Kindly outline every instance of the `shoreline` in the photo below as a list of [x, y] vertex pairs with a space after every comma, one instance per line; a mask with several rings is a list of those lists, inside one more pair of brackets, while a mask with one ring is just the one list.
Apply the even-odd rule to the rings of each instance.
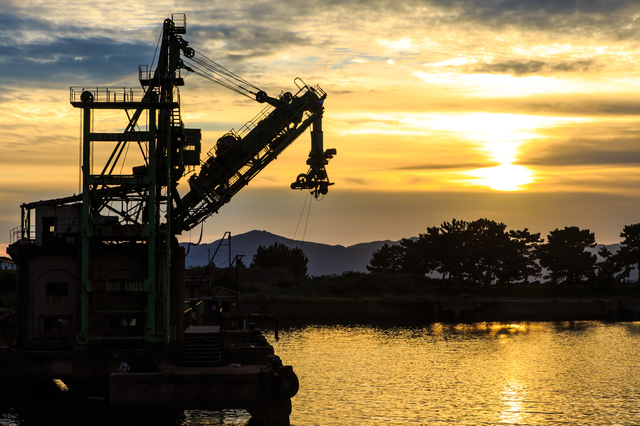
[[242, 311], [274, 316], [283, 323], [316, 322], [358, 323], [399, 322], [424, 323], [441, 322], [524, 321], [562, 321], [583, 320], [628, 321], [640, 320], [640, 297], [572, 297], [538, 298], [478, 297], [442, 298], [433, 302], [345, 302], [323, 303], [241, 303]]

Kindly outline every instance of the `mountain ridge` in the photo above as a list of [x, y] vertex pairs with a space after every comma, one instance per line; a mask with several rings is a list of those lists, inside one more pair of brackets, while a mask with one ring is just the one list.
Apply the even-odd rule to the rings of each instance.
[[284, 237], [262, 230], [253, 230], [245, 233], [232, 236], [230, 250], [227, 241], [219, 239], [210, 243], [202, 243], [197, 246], [193, 245], [188, 249], [189, 243], [181, 243], [188, 251], [186, 262], [187, 267], [199, 266], [208, 264], [211, 257], [217, 252], [213, 260], [216, 266], [225, 267], [229, 264], [229, 257], [232, 261], [236, 255], [244, 255], [243, 261], [248, 266], [257, 250], [258, 246], [269, 246], [277, 242], [292, 247], [298, 247], [302, 249], [309, 260], [308, 267], [308, 275], [313, 276], [340, 274], [347, 271], [367, 272], [366, 267], [369, 263], [372, 254], [385, 244], [395, 244], [399, 242], [389, 240], [360, 243], [351, 246], [335, 245], [296, 240]]
[[[366, 267], [369, 263], [374, 252], [378, 250], [385, 244], [393, 245], [401, 242], [388, 240], [359, 243], [351, 246], [333, 245], [291, 239], [262, 230], [253, 230], [245, 233], [232, 236], [231, 240], [230, 255], [228, 244], [220, 239], [209, 243], [202, 243], [196, 246], [189, 243], [180, 243], [187, 249], [186, 266], [190, 267], [207, 265], [211, 257], [217, 252], [214, 259], [215, 266], [226, 267], [229, 263], [229, 257], [232, 261], [236, 255], [243, 255], [245, 264], [249, 266], [255, 253], [260, 245], [267, 247], [277, 242], [292, 247], [298, 247], [302, 249], [309, 260], [308, 265], [308, 275], [315, 276], [335, 274], [339, 275], [347, 271], [362, 272], [368, 272]], [[598, 249], [603, 246], [614, 252], [618, 250], [621, 244], [600, 245], [586, 250], [597, 255]], [[637, 279], [637, 270], [633, 270], [630, 278], [633, 280]]]

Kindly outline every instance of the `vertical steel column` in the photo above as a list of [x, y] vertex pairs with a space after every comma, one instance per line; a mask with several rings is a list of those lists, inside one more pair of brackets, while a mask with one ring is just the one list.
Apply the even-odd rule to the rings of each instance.
[[91, 219], [90, 187], [89, 182], [91, 171], [91, 120], [92, 112], [89, 106], [83, 107], [83, 137], [82, 160], [82, 184], [83, 190], [81, 240], [80, 249], [81, 253], [80, 270], [80, 299], [78, 333], [76, 339], [77, 343], [83, 345], [89, 343], [89, 329], [88, 318], [89, 306], [88, 291], [90, 290], [91, 282], [89, 273], [90, 255]]
[[313, 122], [313, 125], [311, 133], [312, 144], [311, 145], [311, 155], [324, 155], [323, 140], [322, 119], [323, 115], [323, 111], [320, 111], [317, 115]]
[[[166, 134], [165, 158], [166, 164], [166, 210], [165, 233], [165, 245], [164, 249], [165, 259], [164, 288], [164, 292], [165, 304], [164, 308], [166, 341], [170, 342], [171, 330], [171, 297], [172, 255], [172, 250], [173, 236], [171, 228], [172, 216], [173, 190], [173, 147], [172, 143], [173, 139], [173, 109], [167, 109], [165, 118]], [[168, 81], [163, 87], [166, 92], [166, 102], [174, 102], [174, 79], [176, 75], [176, 71], [180, 65], [180, 44], [173, 33], [169, 43], [168, 59], [169, 63]]]
[[[30, 240], [30, 208], [26, 207], [23, 204], [21, 207], [21, 239], [26, 240]], [[26, 208], [26, 213], [24, 212]]]
[[148, 216], [148, 224], [145, 225], [145, 235], [147, 235], [147, 281], [145, 284], [145, 291], [147, 291], [147, 308], [148, 312], [147, 316], [145, 332], [145, 341], [152, 341], [156, 333], [155, 320], [156, 322], [156, 251], [157, 229], [157, 207], [156, 203], [157, 171], [156, 146], [157, 126], [156, 119], [157, 110], [154, 108], [149, 108], [149, 130], [150, 134], [149, 147], [149, 153], [148, 176], [149, 180], [147, 208]]
[[166, 211], [165, 234], [165, 267], [164, 280], [165, 284], [164, 288], [165, 306], [165, 330], [167, 342], [170, 340], [171, 331], [170, 326], [171, 293], [170, 293], [172, 269], [171, 261], [172, 239], [171, 227], [172, 211], [172, 180], [173, 176], [172, 155], [172, 133], [171, 112], [168, 110], [168, 126], [166, 148]]

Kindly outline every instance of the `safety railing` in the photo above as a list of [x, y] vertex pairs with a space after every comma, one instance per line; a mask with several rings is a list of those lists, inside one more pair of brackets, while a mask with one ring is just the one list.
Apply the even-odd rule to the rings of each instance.
[[314, 86], [310, 86], [299, 77], [294, 78], [294, 83], [298, 87], [299, 91], [296, 95], [297, 96], [301, 96], [302, 91], [307, 90], [314, 92], [319, 98], [321, 98], [326, 95], [326, 94], [322, 88], [318, 85]]
[[153, 70], [147, 65], [139, 65], [139, 79], [142, 83], [142, 81], [147, 81], [151, 80], [153, 74]]
[[141, 88], [125, 87], [95, 87], [91, 88], [81, 87], [70, 87], [70, 102], [122, 102], [126, 103], [131, 102], [141, 102], [145, 94], [145, 90]]
[[20, 226], [18, 226], [11, 229], [10, 234], [10, 244], [12, 244], [22, 239], [22, 230]]
[[186, 27], [187, 23], [186, 16], [184, 13], [173, 13], [171, 16], [171, 20], [172, 20], [174, 25], [174, 29], [178, 33], [182, 33], [183, 35], [186, 31]]
[[10, 230], [10, 244], [13, 244], [17, 242], [22, 240], [26, 240], [34, 242], [40, 238], [43, 232], [36, 233], [35, 228], [31, 226], [27, 228], [23, 229], [22, 227], [18, 226]]
[[274, 107], [268, 104], [264, 109], [257, 114], [253, 119], [249, 121], [238, 130], [237, 134], [242, 138], [250, 132], [263, 120], [270, 114]]

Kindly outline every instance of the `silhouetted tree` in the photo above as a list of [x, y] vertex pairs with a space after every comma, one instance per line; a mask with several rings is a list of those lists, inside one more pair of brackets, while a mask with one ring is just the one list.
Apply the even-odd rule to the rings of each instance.
[[467, 227], [465, 231], [466, 239], [464, 249], [466, 256], [466, 260], [464, 263], [464, 272], [470, 282], [474, 285], [479, 283], [486, 287], [493, 283], [497, 276], [504, 269], [504, 259], [508, 258], [513, 249], [508, 235], [505, 231], [507, 226], [503, 223], [499, 223], [485, 218], [468, 223]]
[[295, 276], [307, 276], [307, 270], [308, 258], [300, 248], [290, 248], [282, 243], [276, 242], [268, 247], [260, 245], [257, 250], [256, 254], [253, 255], [253, 260], [250, 266], [266, 269], [275, 268], [284, 268]]
[[621, 282], [629, 276], [629, 271], [620, 260], [619, 252], [614, 253], [603, 246], [599, 248], [598, 254], [603, 259], [596, 264], [597, 276], [595, 280], [596, 285], [603, 287], [613, 287]]
[[539, 245], [544, 242], [540, 233], [532, 233], [526, 228], [522, 230], [512, 230], [508, 233], [514, 249], [513, 255], [507, 259], [504, 259], [505, 264], [504, 269], [509, 272], [505, 274], [510, 281], [517, 281], [522, 280], [523, 284], [528, 284], [529, 278], [541, 276], [541, 267], [536, 261], [536, 255]]
[[548, 277], [554, 285], [561, 282], [571, 285], [580, 282], [582, 278], [592, 276], [597, 257], [584, 249], [596, 246], [594, 233], [590, 232], [588, 229], [582, 230], [574, 226], [551, 231], [547, 238], [547, 243], [539, 246], [538, 253], [539, 260], [542, 267], [547, 268], [550, 272]]
[[468, 236], [466, 231], [470, 223], [454, 219], [450, 222], [443, 222], [440, 228], [441, 234], [438, 239], [440, 251], [439, 258], [439, 272], [443, 273], [443, 277], [447, 274], [451, 284], [462, 283], [464, 278], [465, 268], [465, 263], [468, 257], [467, 248], [468, 250]]
[[443, 258], [441, 237], [442, 233], [439, 227], [434, 226], [427, 228], [427, 232], [420, 234], [416, 240], [412, 240], [402, 239], [401, 244], [405, 249], [405, 254], [403, 260], [403, 270], [409, 273], [424, 274], [435, 271], [443, 273], [443, 280], [447, 272], [443, 272], [442, 267]]
[[404, 252], [404, 247], [397, 245], [390, 245], [385, 243], [381, 248], [374, 252], [370, 261], [370, 264], [366, 266], [367, 270], [373, 273], [396, 273], [401, 271], [402, 267]]
[[429, 227], [426, 232], [413, 239], [403, 239], [396, 245], [386, 244], [374, 253], [367, 268], [370, 272], [381, 273], [403, 272], [412, 274], [441, 273], [443, 281], [453, 284], [469, 283], [487, 286], [494, 283], [509, 285], [515, 282], [529, 283], [530, 279], [541, 275], [542, 268], [546, 268], [550, 273], [544, 277], [554, 284], [563, 283], [569, 285], [579, 283], [585, 278], [600, 285], [616, 285], [629, 276], [629, 272], [635, 267], [640, 267], [640, 224], [625, 226], [621, 235], [624, 240], [618, 253], [612, 253], [605, 248], [599, 250], [602, 261], [597, 263], [597, 256], [585, 250], [596, 246], [594, 233], [574, 226], [550, 231], [545, 244], [539, 233], [532, 233], [527, 229], [506, 231], [506, 225], [485, 218], [469, 222], [454, 219], [450, 222], [444, 222], [439, 226]]
[[239, 269], [244, 269], [247, 267], [245, 263], [244, 262], [242, 257], [237, 257], [236, 261], [235, 262], [235, 266]]
[[[623, 232], [619, 235], [622, 239], [621, 246], [617, 253], [617, 258], [623, 267], [626, 274], [628, 275], [633, 268], [636, 267], [640, 269], [640, 223], [628, 225], [623, 227]], [[640, 273], [636, 284], [640, 287]]]
[[[406, 247], [405, 260], [409, 259], [408, 263], [418, 266], [418, 272], [426, 273], [436, 271], [442, 274], [444, 280], [448, 280], [450, 284], [466, 282], [488, 286], [498, 278], [505, 277], [504, 269], [507, 264], [505, 260], [515, 249], [505, 231], [505, 224], [482, 218], [472, 222], [461, 221], [454, 219], [450, 222], [443, 222], [440, 227], [431, 227], [415, 241]], [[515, 253], [510, 256], [515, 258]]]
[[419, 239], [410, 239], [404, 238], [398, 243], [401, 248], [400, 268], [403, 273], [412, 274], [425, 274], [427, 271], [424, 264], [425, 262], [419, 249]]

